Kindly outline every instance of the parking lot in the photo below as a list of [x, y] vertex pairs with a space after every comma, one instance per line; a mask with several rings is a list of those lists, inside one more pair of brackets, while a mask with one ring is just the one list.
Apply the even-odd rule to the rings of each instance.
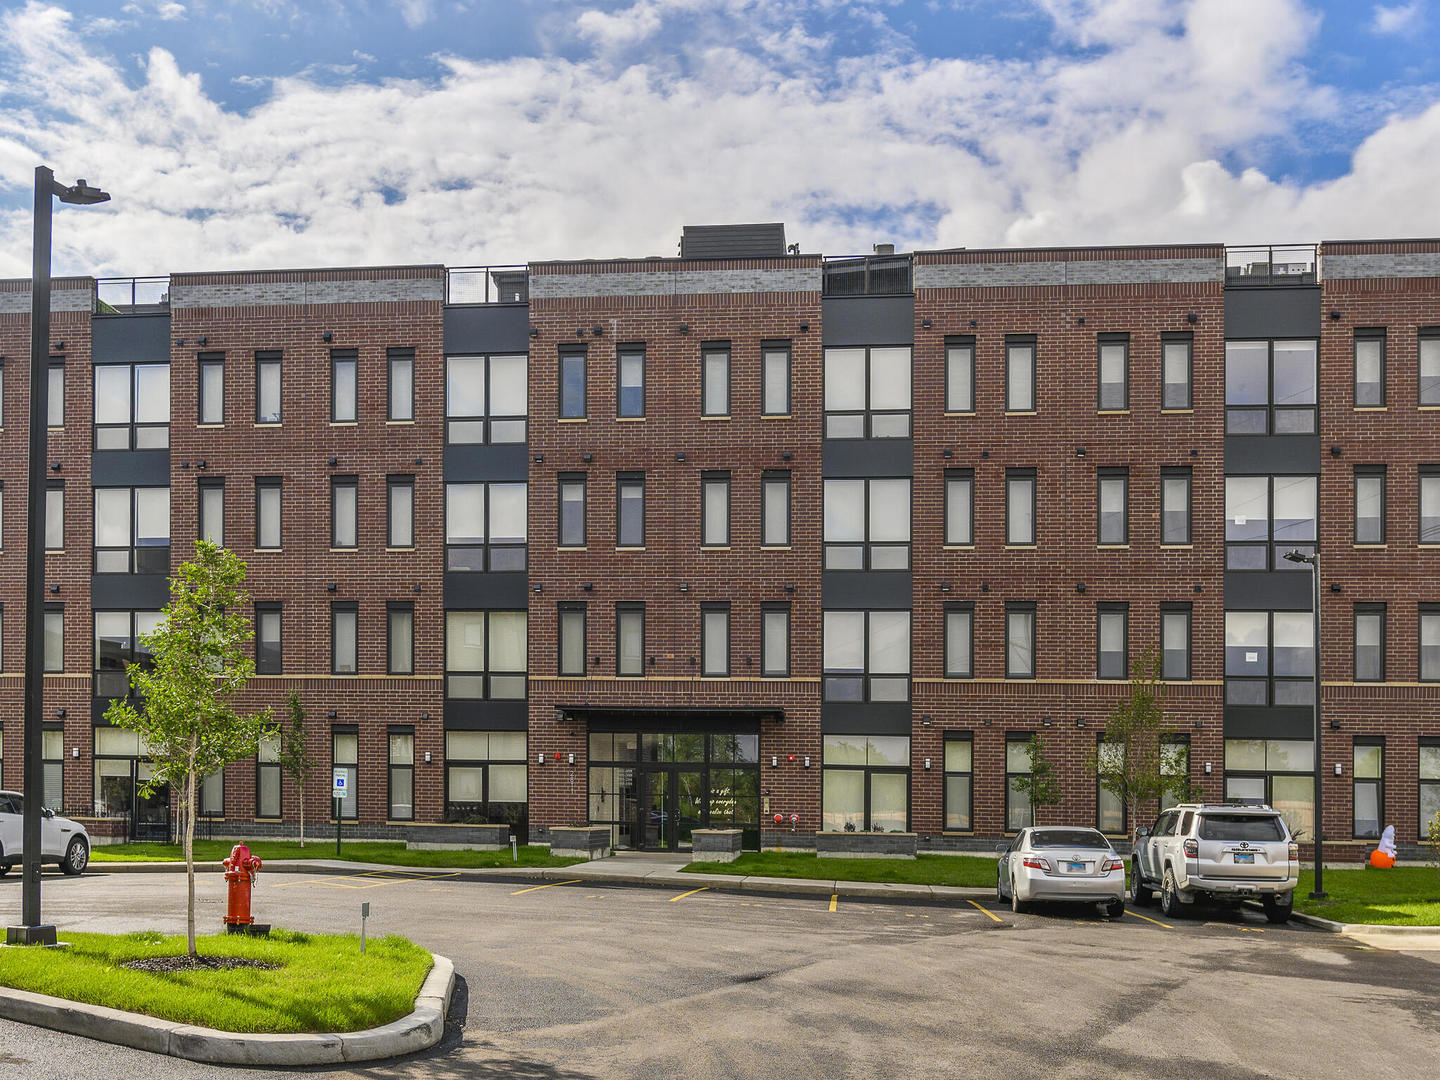
[[[348, 875], [262, 874], [255, 896], [257, 918], [307, 931], [358, 930], [360, 902], [371, 903], [370, 934], [399, 932], [454, 960], [460, 980], [445, 1042], [415, 1059], [357, 1070], [354, 1076], [556, 1078], [1003, 1076], [1074, 1077], [1412, 1077], [1430, 1068], [1440, 1047], [1434, 954], [1380, 952], [1300, 926], [1270, 927], [1258, 913], [1215, 912], [1169, 921], [1150, 908], [1111, 921], [1088, 905], [1017, 915], [992, 901], [919, 905], [573, 883], [474, 882], [425, 871]], [[95, 874], [79, 879], [45, 876], [46, 913], [62, 930], [184, 929], [183, 874]], [[0, 1022], [0, 1074], [41, 1078], [238, 1076], [245, 1071], [207, 1068]], [[224, 900], [220, 878], [209, 873], [199, 879], [201, 927], [218, 929]], [[19, 889], [13, 877], [0, 882], [0, 915], [18, 917]]]

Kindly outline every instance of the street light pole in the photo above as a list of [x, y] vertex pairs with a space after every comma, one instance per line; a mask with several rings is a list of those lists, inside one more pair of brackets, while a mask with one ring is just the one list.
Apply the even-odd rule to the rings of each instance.
[[1314, 653], [1314, 750], [1313, 763], [1314, 767], [1315, 863], [1313, 889], [1309, 895], [1311, 899], [1327, 899], [1328, 895], [1323, 886], [1323, 756], [1321, 752], [1322, 729], [1321, 716], [1321, 637], [1320, 582], [1318, 562], [1318, 553], [1305, 554], [1297, 550], [1292, 550], [1284, 555], [1285, 560], [1298, 563], [1308, 563], [1312, 572], [1312, 598]]
[[25, 621], [26, 663], [24, 706], [24, 797], [22, 835], [22, 925], [7, 927], [7, 944], [55, 944], [55, 926], [41, 924], [41, 824], [43, 808], [43, 754], [42, 745], [44, 648], [45, 463], [47, 458], [48, 362], [50, 351], [50, 326], [52, 199], [83, 205], [107, 201], [110, 196], [80, 180], [71, 188], [56, 183], [49, 167], [37, 166], [35, 173], [29, 408], [29, 444], [27, 506], [26, 613]]

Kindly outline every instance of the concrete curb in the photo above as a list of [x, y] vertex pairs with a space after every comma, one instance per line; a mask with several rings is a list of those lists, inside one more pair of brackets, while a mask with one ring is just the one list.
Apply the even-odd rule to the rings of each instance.
[[207, 1063], [270, 1066], [331, 1065], [391, 1058], [429, 1048], [440, 1041], [454, 986], [454, 968], [450, 959], [432, 954], [433, 965], [419, 992], [413, 1012], [392, 1023], [360, 1032], [307, 1034], [236, 1033], [173, 1022], [105, 1007], [0, 986], [0, 1017], [151, 1052]]
[[[1408, 926], [1381, 924], [1343, 923], [1298, 911], [1292, 911], [1291, 920], [1327, 933], [1339, 934], [1354, 937], [1377, 935], [1392, 939], [1397, 945], [1407, 937], [1413, 937], [1429, 942], [1440, 943], [1440, 926]], [[1262, 910], [1259, 904], [1251, 903], [1247, 905], [1253, 910]]]

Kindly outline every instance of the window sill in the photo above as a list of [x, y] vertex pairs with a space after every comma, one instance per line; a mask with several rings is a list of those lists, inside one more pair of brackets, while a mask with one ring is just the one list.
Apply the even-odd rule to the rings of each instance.
[[1353, 411], [1358, 412], [1384, 412], [1388, 411], [1388, 406], [1358, 406], [1353, 406]]
[[1162, 415], [1182, 415], [1193, 414], [1195, 410], [1192, 406], [1187, 408], [1178, 408], [1166, 409], [1162, 408], [1160, 411]]
[[47, 432], [63, 432], [65, 429], [63, 425], [58, 426], [47, 426]]
[[555, 421], [560, 424], [579, 424], [588, 422], [588, 417], [560, 417]]
[[788, 552], [793, 550], [792, 545], [762, 545], [760, 550], [768, 552]]
[[642, 416], [616, 416], [615, 421], [622, 423], [634, 423], [645, 422], [648, 417]]
[[728, 422], [732, 420], [732, 416], [728, 414], [724, 415], [711, 415], [703, 414], [698, 418], [703, 422]]
[[567, 545], [563, 546], [557, 546], [555, 550], [558, 552], [584, 552], [588, 551], [588, 546], [580, 546]]
[[333, 546], [328, 549], [332, 553], [358, 553], [358, 547], [335, 547]]
[[225, 424], [222, 422], [220, 423], [201, 423], [196, 425], [198, 430], [216, 430], [225, 428]]
[[1097, 409], [1096, 415], [1131, 415], [1131, 409], [1127, 407], [1122, 409]]
[[967, 551], [972, 552], [976, 550], [975, 544], [954, 545], [942, 545], [942, 551]]
[[637, 546], [616, 546], [614, 550], [617, 552], [642, 553], [646, 551], [647, 547], [643, 545]]
[[387, 419], [385, 422], [387, 426], [414, 426], [416, 422], [412, 419], [404, 420]]
[[1120, 544], [1096, 544], [1097, 550], [1129, 550], [1131, 544], [1127, 543]]
[[1440, 411], [1440, 404], [1434, 404], [1426, 405], [1422, 404], [1417, 407], [1419, 411]]
[[[255, 822], [276, 823], [281, 823], [284, 819], [281, 817], [264, 817], [256, 815], [252, 820]], [[333, 818], [331, 820], [333, 824]]]
[[766, 420], [788, 420], [793, 419], [793, 415], [787, 412], [782, 414], [772, 413], [762, 413], [759, 419]]
[[278, 553], [283, 551], [283, 548], [279, 547], [275, 548], [261, 548], [257, 547], [252, 549], [254, 554]]
[[945, 411], [942, 415], [946, 418], [964, 418], [968, 417], [972, 418], [976, 416], [976, 410], [949, 411]]
[[1353, 550], [1388, 550], [1388, 543], [1378, 543], [1374, 544], [1364, 543], [1356, 543], [1351, 545]]
[[701, 545], [700, 550], [703, 552], [729, 552], [732, 548], [728, 545]]
[[257, 429], [278, 429], [283, 427], [283, 422], [265, 422], [255, 421], [252, 426]]
[[1017, 545], [1005, 544], [1003, 550], [1011, 551], [1032, 551], [1038, 549], [1038, 544], [1021, 544]]
[[47, 549], [45, 551], [45, 555], [62, 555], [66, 554], [65, 549]]
[[387, 547], [384, 549], [386, 553], [400, 553], [413, 552], [417, 549], [412, 545], [407, 547]]
[[1168, 550], [1172, 550], [1176, 551], [1183, 550], [1193, 550], [1194, 546], [1192, 542], [1188, 544], [1160, 544], [1161, 551]]
[[328, 426], [332, 428], [351, 428], [358, 427], [358, 421], [329, 421]]
[[1012, 417], [1033, 416], [1038, 415], [1038, 410], [1007, 410], [1002, 414], [1006, 417]]
[[1420, 543], [1416, 546], [1422, 550], [1440, 550], [1440, 543]]

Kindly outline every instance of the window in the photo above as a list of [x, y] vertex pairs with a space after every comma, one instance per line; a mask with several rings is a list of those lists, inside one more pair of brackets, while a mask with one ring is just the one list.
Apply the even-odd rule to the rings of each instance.
[[255, 669], [257, 674], [280, 674], [282, 670], [282, 606], [277, 603], [255, 603], [255, 652], [256, 662]]
[[782, 547], [790, 544], [790, 473], [786, 471], [766, 471], [762, 477], [762, 546]]
[[1006, 469], [1007, 497], [1006, 544], [1010, 546], [1030, 546], [1036, 544], [1036, 498], [1037, 478], [1035, 469]]
[[1128, 410], [1129, 334], [1115, 335], [1100, 335], [1098, 339], [1098, 410]]
[[791, 367], [791, 348], [789, 342], [762, 342], [762, 414], [771, 416], [788, 415], [791, 409], [790, 395]]
[[708, 677], [728, 677], [730, 668], [730, 612], [728, 604], [706, 604], [701, 607], [702, 638], [701, 647], [701, 675]]
[[586, 353], [583, 347], [572, 347], [561, 350], [559, 357], [559, 416], [563, 419], [580, 419], [586, 417]]
[[1097, 475], [1097, 542], [1101, 545], [1123, 545], [1128, 543], [1128, 469], [1101, 469]]
[[[354, 729], [335, 728], [332, 732], [332, 764], [336, 773], [341, 773], [345, 776], [347, 797], [339, 800], [341, 819], [358, 819], [358, 735]], [[332, 798], [332, 815], [335, 802]]]
[[93, 615], [94, 635], [94, 673], [92, 682], [94, 698], [105, 700], [129, 697], [130, 689], [127, 668], [132, 664], [148, 669], [153, 661], [147, 646], [142, 641], [142, 636], [152, 634], [159, 626], [162, 616], [159, 611], [114, 611], [96, 610]]
[[257, 477], [255, 481], [256, 505], [256, 531], [255, 546], [257, 550], [280, 549], [282, 539], [282, 480], [278, 477]]
[[618, 547], [644, 547], [646, 542], [645, 493], [644, 473], [617, 473], [617, 530], [616, 543]]
[[224, 772], [223, 768], [201, 778], [198, 787], [198, 812], [200, 816], [224, 818]]
[[1386, 339], [1384, 329], [1359, 328], [1354, 331], [1354, 407], [1379, 407], [1385, 404], [1386, 387], [1385, 382]]
[[358, 633], [358, 613], [356, 605], [352, 602], [331, 603], [331, 672], [337, 675], [353, 675], [357, 673]]
[[561, 474], [557, 477], [559, 506], [558, 533], [558, 544], [562, 547], [583, 547], [586, 543], [586, 478], [584, 474]]
[[949, 831], [969, 831], [973, 829], [973, 745], [969, 736], [947, 733], [944, 745], [944, 830]]
[[1314, 747], [1312, 741], [1302, 740], [1225, 739], [1225, 796], [1227, 800], [1260, 800], [1278, 809], [1296, 840], [1308, 841], [1314, 838]]
[[1033, 808], [1028, 794], [1017, 786], [1017, 781], [1028, 778], [1030, 774], [1030, 765], [1028, 745], [1033, 736], [1029, 733], [1008, 733], [1006, 744], [1006, 814], [1005, 831], [1017, 832], [1034, 824]]
[[1225, 612], [1225, 703], [1231, 705], [1265, 706], [1313, 705], [1313, 682], [1315, 658], [1312, 615], [1309, 611], [1232, 611]]
[[975, 341], [973, 337], [946, 338], [946, 390], [945, 411], [952, 413], [970, 413], [975, 411]]
[[944, 544], [948, 546], [969, 546], [974, 544], [973, 520], [974, 480], [972, 469], [952, 469], [945, 472], [945, 525]]
[[1034, 678], [1036, 673], [1036, 609], [1033, 603], [1011, 603], [1006, 604], [1006, 678]]
[[64, 490], [63, 481], [47, 481], [45, 495], [45, 550], [50, 551], [60, 551], [64, 549]]
[[1384, 808], [1383, 792], [1384, 760], [1383, 740], [1376, 738], [1357, 738], [1353, 745], [1353, 836], [1357, 839], [1380, 839]]
[[1419, 810], [1418, 837], [1427, 837], [1429, 824], [1440, 811], [1440, 740], [1422, 737], [1418, 746], [1418, 769], [1419, 783], [1418, 800]]
[[1036, 357], [1036, 342], [1034, 336], [1006, 336], [1006, 412], [1027, 412], [1036, 410], [1035, 381]]
[[1440, 544], [1440, 466], [1421, 466], [1418, 479], [1419, 489], [1418, 501], [1419, 511], [1418, 535], [1420, 544]]
[[557, 674], [561, 676], [584, 677], [586, 672], [586, 606], [582, 603], [563, 603], [558, 605], [557, 616], [558, 627]]
[[450, 356], [446, 358], [446, 396], [447, 442], [451, 444], [523, 444], [527, 438], [528, 396], [528, 357], [523, 355], [482, 355]]
[[1440, 681], [1440, 605], [1430, 604], [1421, 604], [1419, 608], [1419, 680], [1424, 681]]
[[1356, 466], [1354, 472], [1354, 543], [1359, 544], [1385, 544], [1386, 472], [1385, 466], [1366, 466]]
[[170, 519], [170, 492], [168, 487], [138, 488], [110, 488], [98, 487], [93, 489], [94, 511], [94, 573], [145, 574], [163, 574], [169, 571]]
[[1115, 776], [1123, 770], [1125, 746], [1122, 742], [1107, 740], [1102, 734], [1097, 745], [1097, 817], [1096, 826], [1099, 831], [1112, 835], [1123, 835], [1127, 833], [1126, 808], [1120, 797], [1114, 792], [1105, 788], [1100, 781], [1107, 776]]
[[1318, 479], [1313, 476], [1227, 476], [1225, 482], [1226, 544], [1226, 570], [1288, 570], [1305, 566], [1286, 561], [1283, 556], [1292, 549], [1309, 555], [1315, 552]]
[[1100, 604], [1097, 608], [1097, 679], [1126, 679], [1129, 670], [1128, 653], [1128, 604]]
[[256, 376], [256, 422], [260, 424], [278, 424], [282, 422], [282, 354], [278, 352], [257, 352], [255, 356]]
[[951, 604], [944, 607], [944, 674], [946, 678], [973, 678], [973, 604]]
[[453, 699], [523, 700], [526, 696], [527, 666], [526, 611], [447, 611], [446, 616], [446, 696]]
[[355, 549], [358, 545], [358, 479], [353, 476], [335, 476], [331, 482], [332, 491], [331, 506], [332, 526], [331, 547], [337, 549]]
[[1167, 733], [1161, 736], [1160, 751], [1160, 773], [1167, 794], [1162, 795], [1162, 802], [1167, 801], [1192, 801], [1198, 798], [1190, 782], [1190, 750], [1189, 737], [1183, 734]]
[[906, 736], [825, 735], [823, 743], [822, 798], [822, 830], [827, 831], [876, 831], [905, 832], [908, 827], [908, 804], [910, 739]]
[[616, 625], [616, 672], [618, 676], [644, 676], [645, 614], [644, 604], [617, 604], [615, 613]]
[[277, 819], [282, 816], [282, 768], [279, 762], [280, 740], [278, 735], [261, 736], [259, 741], [256, 760], [256, 817]]
[[646, 359], [644, 346], [625, 345], [620, 347], [617, 353], [617, 416], [631, 418], [644, 417], [646, 410], [645, 394], [646, 388]]
[[414, 511], [414, 477], [409, 475], [392, 475], [387, 477], [387, 548], [405, 549], [414, 547], [413, 515]]
[[1420, 329], [1418, 342], [1419, 360], [1419, 376], [1418, 401], [1421, 406], [1431, 406], [1440, 405], [1440, 329], [1431, 327]]
[[1383, 681], [1385, 677], [1385, 636], [1386, 608], [1385, 604], [1357, 603], [1354, 607], [1354, 643], [1353, 648], [1354, 678], [1355, 682], [1370, 681]]
[[730, 538], [730, 473], [707, 472], [702, 474], [702, 525], [701, 546], [728, 546]]
[[824, 381], [825, 439], [908, 438], [911, 433], [911, 348], [904, 347], [830, 348], [824, 351]]
[[331, 423], [354, 423], [357, 419], [358, 369], [358, 352], [352, 349], [340, 350], [331, 350]]
[[1192, 472], [1189, 468], [1162, 468], [1161, 485], [1161, 506], [1162, 528], [1161, 544], [1166, 545], [1186, 545], [1191, 543]]
[[1317, 429], [1316, 341], [1311, 340], [1226, 341], [1226, 434], [1314, 434]]
[[394, 675], [409, 675], [414, 673], [414, 609], [412, 603], [387, 603], [387, 673]]
[[730, 351], [728, 343], [709, 343], [702, 346], [702, 416], [725, 416], [730, 414]]
[[790, 609], [788, 604], [767, 604], [762, 609], [762, 677], [786, 678], [790, 673]]
[[65, 414], [65, 372], [64, 363], [52, 361], [48, 367], [47, 404], [47, 426], [53, 428], [63, 427]]
[[412, 421], [414, 417], [414, 397], [413, 390], [414, 368], [414, 350], [410, 348], [387, 348], [387, 419], [391, 421]]
[[519, 838], [524, 836], [527, 820], [527, 739], [525, 731], [447, 731], [445, 737], [446, 783], [446, 822], [510, 824]]
[[64, 756], [64, 738], [63, 725], [47, 726], [42, 732], [43, 786], [43, 806], [60, 811], [64, 804], [63, 766]]
[[1192, 377], [1193, 337], [1188, 335], [1166, 335], [1162, 337], [1163, 369], [1162, 410], [1178, 410], [1191, 409], [1193, 402]]
[[199, 533], [200, 537], [221, 546], [225, 545], [225, 520], [224, 479], [203, 480], [197, 485], [198, 493]]
[[523, 571], [526, 566], [527, 522], [526, 483], [447, 483], [446, 488], [446, 569], [450, 571]]
[[824, 611], [823, 616], [823, 688], [825, 701], [906, 702], [909, 698], [911, 651], [911, 623], [909, 611]]
[[198, 358], [198, 424], [203, 425], [219, 425], [224, 423], [224, 353], [201, 353]]
[[1162, 678], [1166, 680], [1189, 680], [1191, 676], [1191, 625], [1192, 609], [1189, 604], [1181, 605], [1161, 605], [1161, 620]]
[[388, 735], [387, 820], [414, 820], [414, 737], [412, 729], [391, 727]]
[[911, 510], [911, 483], [909, 479], [825, 479], [823, 483], [823, 518], [824, 568], [828, 570], [904, 570], [910, 567]]

